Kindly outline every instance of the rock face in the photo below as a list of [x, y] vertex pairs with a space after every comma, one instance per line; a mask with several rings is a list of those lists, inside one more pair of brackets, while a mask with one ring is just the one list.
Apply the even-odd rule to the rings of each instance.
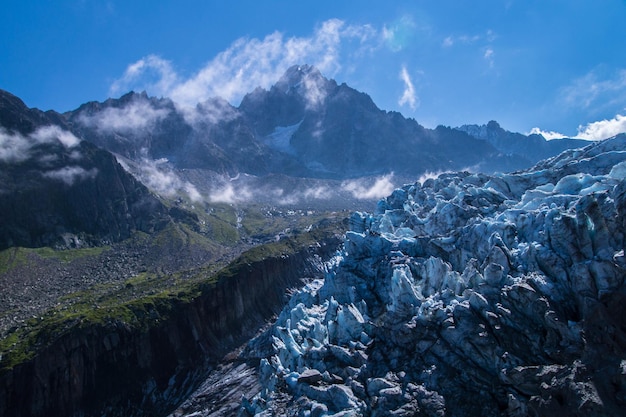
[[142, 299], [130, 306], [134, 318], [113, 318], [87, 325], [71, 322], [66, 330], [55, 328], [48, 337], [43, 333], [36, 343], [46, 345], [32, 359], [0, 372], [0, 415], [20, 417], [51, 416], [153, 416], [164, 415], [178, 404], [196, 388], [201, 379], [227, 352], [248, 340], [270, 317], [281, 309], [285, 302], [287, 289], [303, 285], [301, 279], [321, 277], [323, 260], [336, 251], [340, 241], [339, 236], [330, 236], [315, 245], [300, 247], [292, 253], [272, 256], [253, 262], [236, 262], [220, 278], [216, 284], [208, 284], [199, 289], [199, 294], [186, 301], [171, 297]]
[[132, 230], [150, 232], [163, 226], [168, 220], [167, 210], [146, 188], [123, 169], [112, 154], [79, 139], [68, 130], [60, 115], [27, 108], [19, 99], [0, 90], [0, 202], [0, 249], [15, 246], [37, 247], [42, 246], [76, 247], [86, 244], [96, 244], [118, 241], [129, 237]]
[[376, 214], [354, 213], [342, 254], [324, 281], [316, 281], [295, 295], [268, 333], [250, 342], [247, 356], [260, 358], [261, 392], [242, 403], [243, 415], [484, 416], [610, 416], [621, 415], [626, 407], [626, 261], [624, 255], [626, 208], [626, 134], [579, 150], [567, 152], [525, 172], [492, 176], [466, 173], [448, 174], [403, 187], [379, 203]]

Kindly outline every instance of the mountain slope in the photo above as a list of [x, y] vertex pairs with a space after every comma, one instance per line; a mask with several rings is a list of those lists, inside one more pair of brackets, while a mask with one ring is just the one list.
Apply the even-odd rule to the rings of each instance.
[[130, 236], [131, 231], [138, 230], [149, 232], [162, 227], [168, 220], [167, 209], [140, 183], [124, 170], [110, 153], [81, 140], [65, 129], [62, 116], [54, 113], [43, 113], [35, 109], [28, 109], [20, 100], [6, 92], [0, 91], [0, 112], [2, 124], [0, 134], [0, 215], [4, 220], [0, 225], [0, 249], [15, 246], [37, 247], [48, 246], [76, 247], [122, 240]]

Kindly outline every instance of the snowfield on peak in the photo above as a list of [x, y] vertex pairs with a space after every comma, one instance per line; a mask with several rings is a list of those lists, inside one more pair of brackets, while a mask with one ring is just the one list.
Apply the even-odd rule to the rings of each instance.
[[463, 173], [449, 174], [404, 186], [379, 202], [376, 213], [353, 213], [342, 253], [338, 253], [324, 280], [315, 281], [296, 293], [270, 330], [250, 342], [242, 357], [260, 359], [259, 371], [262, 390], [252, 398], [244, 398], [241, 415], [432, 416], [620, 415], [626, 406], [626, 302], [624, 244], [626, 214], [626, 134], [579, 150], [569, 151], [522, 172], [492, 175]]

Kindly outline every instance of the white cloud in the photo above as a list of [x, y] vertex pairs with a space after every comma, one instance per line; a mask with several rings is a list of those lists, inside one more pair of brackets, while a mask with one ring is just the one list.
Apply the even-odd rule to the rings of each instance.
[[415, 92], [414, 86], [406, 68], [403, 66], [400, 73], [400, 78], [404, 83], [404, 90], [402, 95], [398, 102], [398, 105], [403, 106], [407, 103], [411, 109], [415, 110], [419, 103], [418, 99]]
[[66, 148], [71, 148], [79, 144], [80, 140], [70, 132], [64, 130], [57, 126], [45, 126], [39, 128], [34, 132], [25, 136], [19, 133], [9, 132], [0, 127], [0, 161], [8, 162], [12, 163], [24, 161], [30, 158], [32, 147], [38, 144], [58, 142]]
[[90, 178], [94, 178], [98, 172], [96, 168], [93, 168], [89, 170], [85, 170], [84, 168], [77, 166], [67, 166], [62, 168], [45, 172], [42, 175], [46, 177], [61, 181], [70, 186], [74, 184], [77, 181], [81, 181]]
[[484, 59], [488, 62], [490, 68], [492, 68], [494, 65], [494, 60], [495, 54], [494, 50], [490, 47], [489, 47], [485, 49], [485, 51], [483, 55]]
[[618, 114], [613, 119], [607, 120], [603, 120], [590, 123], [584, 126], [580, 125], [578, 128], [577, 138], [589, 140], [601, 140], [609, 138], [621, 133], [626, 133], [626, 116]]
[[611, 74], [607, 74], [598, 69], [596, 69], [579, 78], [574, 80], [571, 84], [563, 88], [560, 93], [561, 101], [570, 107], [591, 108], [604, 108], [626, 104], [626, 70], [622, 69]]
[[475, 35], [464, 34], [455, 36], [451, 35], [446, 37], [442, 42], [442, 46], [446, 48], [452, 47], [457, 44], [466, 45], [470, 45], [485, 41], [485, 43], [491, 43], [495, 41], [497, 37], [496, 33], [490, 29], [483, 34], [473, 34]]
[[[168, 166], [168, 161], [164, 158], [157, 160], [152, 160], [145, 158], [139, 164], [137, 174], [142, 182], [150, 189], [156, 193], [170, 198], [179, 195], [186, 195], [192, 201], [196, 202], [202, 200], [202, 196], [195, 187], [195, 186], [188, 182], [180, 179]], [[128, 170], [130, 170], [127, 165], [119, 161]]]
[[305, 199], [329, 199], [332, 195], [332, 190], [325, 186], [319, 186], [317, 187], [313, 187], [305, 189], [302, 194]]
[[129, 86], [133, 86], [138, 82], [142, 85], [144, 89], [155, 95], [167, 95], [178, 80], [178, 77], [170, 62], [155, 55], [150, 55], [128, 66], [123, 76], [112, 84], [109, 92], [112, 97], [129, 91]]
[[7, 132], [7, 131], [0, 127], [0, 161], [11, 163], [20, 162], [29, 158], [30, 156], [30, 149], [33, 145], [32, 141], [18, 133]]
[[392, 181], [393, 173], [376, 178], [374, 184], [368, 184], [368, 182], [364, 179], [345, 181], [342, 185], [342, 189], [352, 194], [353, 197], [359, 199], [376, 199], [385, 197], [391, 194], [395, 187]]
[[541, 135], [547, 140], [559, 139], [563, 138], [567, 138], [567, 135], [554, 131], [546, 131], [542, 130], [538, 127], [535, 127], [531, 129], [531, 130], [528, 134], [528, 135], [535, 134]]
[[41, 143], [49, 143], [58, 140], [61, 144], [67, 148], [71, 148], [79, 144], [80, 140], [70, 132], [62, 129], [59, 126], [51, 125], [38, 128], [35, 132], [31, 134], [32, 138]]
[[231, 184], [227, 184], [210, 193], [209, 198], [211, 202], [215, 203], [219, 202], [231, 204], [247, 201], [251, 199], [253, 194], [246, 186], [236, 188]]
[[169, 114], [169, 110], [154, 108], [147, 99], [139, 98], [135, 98], [130, 104], [122, 108], [108, 107], [103, 110], [90, 115], [81, 114], [79, 121], [86, 126], [94, 127], [103, 132], [129, 132], [151, 126], [158, 121], [164, 118]]
[[144, 90], [153, 95], [157, 94], [170, 97], [180, 106], [190, 108], [213, 97], [221, 97], [236, 105], [245, 94], [257, 87], [268, 88], [291, 66], [303, 63], [311, 64], [329, 76], [334, 76], [341, 68], [340, 58], [343, 50], [352, 51], [361, 51], [363, 47], [375, 45], [376, 32], [370, 25], [354, 26], [337, 19], [332, 19], [322, 23], [310, 37], [297, 37], [285, 38], [283, 34], [275, 32], [262, 39], [254, 39], [242, 38], [237, 40], [227, 49], [220, 53], [195, 74], [185, 80], [178, 76], [170, 63], [162, 58], [152, 55], [142, 59], [129, 66], [122, 77], [112, 84], [111, 94], [132, 90]]
[[422, 185], [428, 180], [431, 179], [436, 179], [442, 174], [450, 172], [448, 171], [439, 171], [435, 172], [427, 172], [421, 175], [417, 181], [418, 182]]

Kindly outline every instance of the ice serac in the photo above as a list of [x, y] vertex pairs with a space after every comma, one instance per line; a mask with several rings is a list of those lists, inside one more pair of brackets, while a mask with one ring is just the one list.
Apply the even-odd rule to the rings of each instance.
[[466, 173], [448, 174], [400, 188], [379, 203], [375, 214], [354, 213], [344, 247], [324, 280], [316, 281], [295, 294], [269, 333], [250, 342], [247, 354], [261, 355], [260, 372], [264, 386], [260, 393], [243, 401], [242, 412], [249, 415], [320, 415], [524, 416], [531, 415], [608, 416], [621, 415], [626, 407], [626, 300], [624, 244], [626, 206], [626, 134], [564, 154], [527, 171], [492, 176]]

